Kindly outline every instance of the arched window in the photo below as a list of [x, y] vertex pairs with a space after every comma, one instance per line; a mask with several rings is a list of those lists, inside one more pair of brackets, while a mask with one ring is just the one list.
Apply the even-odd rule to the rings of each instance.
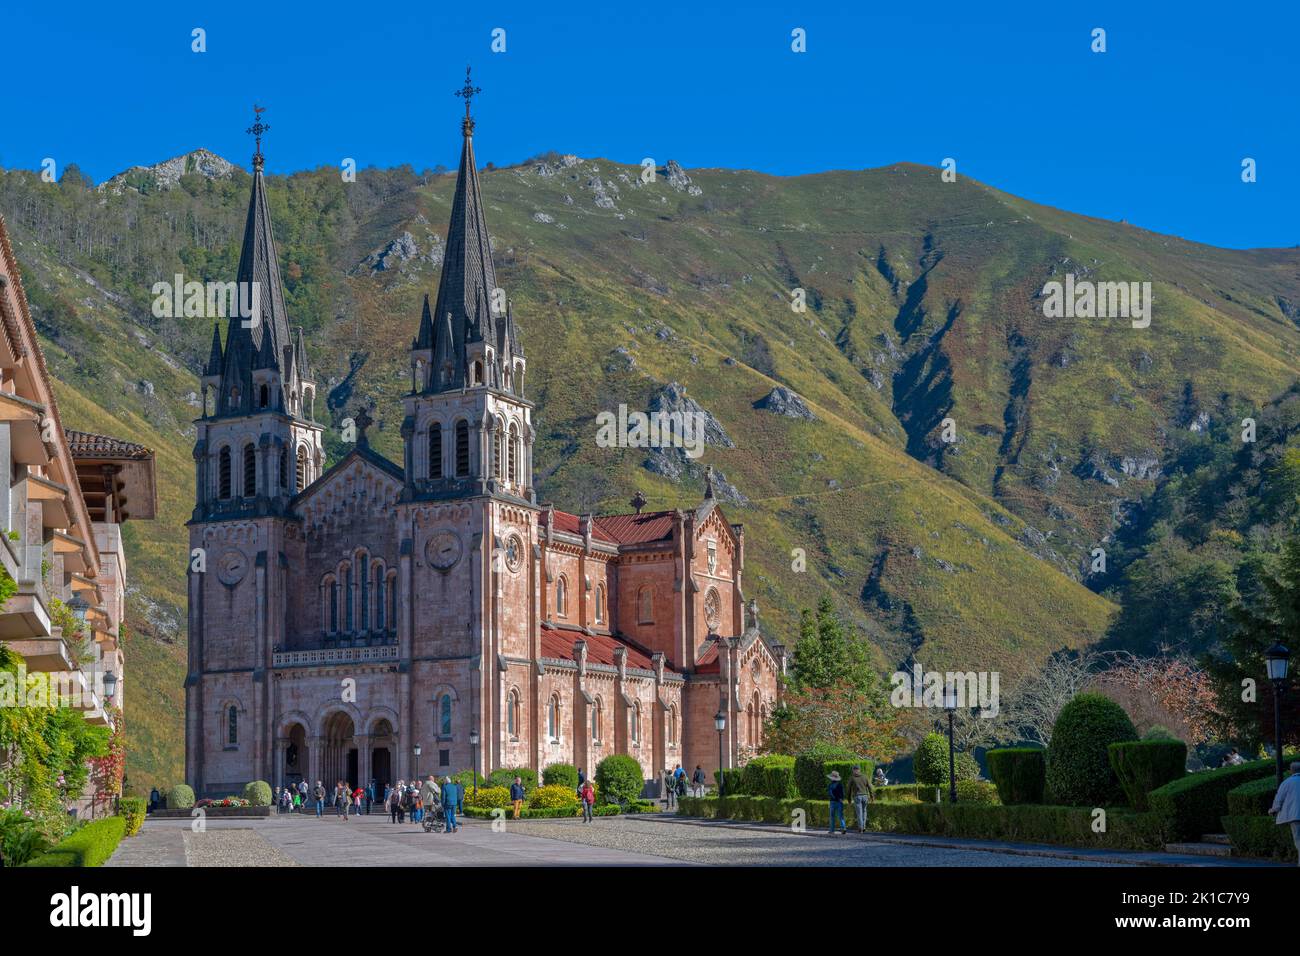
[[503, 463], [503, 444], [505, 440], [505, 435], [503, 425], [500, 419], [497, 419], [493, 434], [493, 477], [505, 477], [504, 473], [502, 469]]
[[255, 446], [251, 443], [247, 443], [243, 450], [243, 491], [244, 497], [253, 497], [256, 493], [256, 453]]
[[638, 744], [640, 739], [639, 735], [640, 729], [640, 707], [639, 702], [634, 702], [632, 707], [629, 710], [630, 725], [629, 732], [630, 741], [634, 744]]
[[269, 405], [269, 387], [265, 384], [260, 385], [259, 398], [259, 405], [264, 408]]
[[232, 495], [232, 476], [231, 449], [226, 446], [221, 448], [219, 455], [218, 477], [219, 483], [219, 499], [230, 499]]
[[668, 742], [671, 746], [677, 742], [677, 709], [675, 703], [669, 708], [668, 721]]
[[637, 596], [638, 616], [638, 623], [645, 624], [653, 623], [653, 589], [647, 586], [640, 589]]
[[461, 420], [456, 423], [455, 430], [455, 477], [468, 477], [470, 473], [469, 427], [467, 421]]
[[591, 710], [591, 738], [594, 743], [599, 743], [601, 738], [601, 730], [603, 705], [601, 700], [598, 696], [593, 703]]
[[382, 563], [376, 562], [374, 566], [375, 589], [376, 593], [375, 602], [375, 612], [376, 618], [374, 631], [382, 632], [386, 631], [386, 620], [387, 604], [386, 589], [387, 583]]
[[387, 623], [387, 629], [391, 632], [395, 631], [397, 627], [397, 611], [396, 604], [397, 576], [396, 571], [390, 571], [387, 576], [388, 581], [387, 594], [388, 609], [386, 617]]
[[288, 474], [287, 469], [288, 455], [287, 450], [281, 449], [279, 456], [278, 481], [278, 487], [285, 490], [288, 486]]
[[367, 554], [361, 551], [357, 560], [358, 574], [360, 586], [360, 614], [357, 627], [357, 631], [368, 631], [370, 626], [370, 579]]
[[343, 580], [345, 611], [344, 617], [346, 629], [349, 633], [354, 630], [354, 600], [352, 582], [353, 576], [351, 566], [349, 565], [345, 568]]
[[237, 707], [232, 704], [227, 708], [227, 725], [228, 745], [233, 746], [238, 746], [238, 714]]
[[509, 693], [507, 703], [507, 730], [511, 739], [517, 739], [518, 735], [519, 721], [519, 695], [517, 691], [513, 689]]
[[509, 428], [508, 443], [508, 473], [510, 481], [517, 484], [522, 484], [519, 467], [518, 432], [516, 425], [512, 422]]
[[483, 381], [483, 366], [481, 362], [476, 360], [473, 364], [472, 371], [472, 385], [480, 385]]
[[452, 735], [452, 699], [450, 694], [443, 694], [439, 700], [438, 705], [438, 732], [440, 736], [449, 737]]
[[567, 616], [567, 582], [565, 577], [561, 575], [556, 585], [556, 614], [559, 616]]
[[331, 576], [327, 581], [327, 585], [329, 608], [329, 633], [337, 633], [339, 629], [339, 616], [338, 583], [336, 579]]
[[299, 445], [296, 458], [296, 490], [301, 491], [306, 487], [307, 481], [307, 470], [308, 462], [306, 445]]
[[597, 623], [604, 623], [605, 590], [603, 585], [597, 584], [595, 591], [595, 619]]
[[430, 426], [428, 455], [429, 461], [428, 478], [437, 479], [442, 477], [443, 471], [442, 440], [442, 431], [440, 423], [435, 423]]
[[558, 696], [552, 695], [548, 702], [547, 709], [547, 729], [548, 737], [553, 741], [558, 741], [559, 715], [559, 703]]

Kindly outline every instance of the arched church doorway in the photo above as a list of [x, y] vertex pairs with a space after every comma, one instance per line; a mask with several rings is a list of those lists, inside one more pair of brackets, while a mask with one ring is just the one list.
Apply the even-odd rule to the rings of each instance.
[[307, 765], [309, 753], [307, 742], [306, 729], [300, 724], [295, 723], [290, 729], [284, 755], [283, 781], [286, 786], [294, 787], [310, 773], [310, 769]]
[[325, 743], [324, 750], [323, 782], [328, 792], [332, 793], [332, 789], [338, 780], [344, 780], [355, 788], [357, 776], [357, 752], [354, 739], [355, 727], [351, 717], [346, 712], [336, 712], [327, 719], [324, 730]]
[[381, 719], [375, 723], [371, 736], [372, 745], [371, 760], [371, 776], [375, 783], [376, 800], [382, 799], [385, 786], [395, 783], [392, 771], [393, 754], [395, 753], [395, 738], [391, 723], [386, 719]]

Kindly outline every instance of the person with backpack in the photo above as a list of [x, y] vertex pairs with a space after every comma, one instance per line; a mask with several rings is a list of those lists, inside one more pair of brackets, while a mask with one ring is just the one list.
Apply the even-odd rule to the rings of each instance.
[[323, 809], [326, 796], [326, 791], [321, 780], [317, 780], [313, 794], [315, 802], [315, 812], [318, 819], [323, 818]]
[[401, 803], [405, 788], [405, 781], [400, 779], [390, 791], [388, 797], [388, 808], [390, 812], [390, 817], [393, 824], [404, 822], [403, 817], [403, 811]]
[[705, 791], [706, 777], [701, 765], [697, 765], [691, 779], [692, 784], [695, 791], [694, 795], [702, 797]]
[[841, 829], [841, 833], [847, 833], [847, 828], [844, 819], [844, 802], [845, 794], [840, 774], [835, 770], [829, 776], [828, 796], [830, 803], [830, 825], [829, 832], [834, 835], [837, 818]]
[[874, 799], [874, 791], [870, 779], [864, 774], [860, 765], [855, 765], [849, 782], [848, 793], [854, 804], [859, 831], [864, 833], [867, 827], [868, 811], [869, 802]]
[[453, 782], [450, 777], [444, 776], [441, 796], [446, 824], [446, 833], [456, 832], [461, 827], [456, 818], [456, 810], [459, 805], [461, 785]]
[[584, 779], [579, 791], [580, 798], [583, 814], [583, 823], [589, 823], [593, 821], [593, 810], [595, 799], [595, 791], [590, 781]]

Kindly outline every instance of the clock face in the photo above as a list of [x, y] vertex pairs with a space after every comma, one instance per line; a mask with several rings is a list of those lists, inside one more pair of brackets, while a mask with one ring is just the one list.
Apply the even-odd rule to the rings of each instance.
[[430, 538], [426, 546], [426, 557], [432, 567], [443, 572], [447, 571], [457, 563], [461, 556], [462, 547], [459, 537], [451, 531], [441, 531]]
[[219, 556], [217, 563], [217, 571], [220, 582], [229, 586], [234, 586], [244, 577], [248, 564], [246, 557], [239, 551], [235, 549], [228, 549]]
[[507, 566], [511, 572], [517, 572], [522, 564], [522, 543], [517, 535], [511, 535], [506, 542], [505, 551], [505, 558]]

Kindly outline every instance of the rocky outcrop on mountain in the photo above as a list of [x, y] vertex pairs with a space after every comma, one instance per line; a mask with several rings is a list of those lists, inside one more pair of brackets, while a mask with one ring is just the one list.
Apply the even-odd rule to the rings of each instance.
[[784, 386], [776, 386], [767, 395], [755, 402], [753, 407], [791, 418], [805, 420], [815, 420], [815, 416], [801, 396]]
[[669, 414], [680, 414], [684, 421], [686, 416], [691, 416], [703, 425], [703, 439], [705, 444], [720, 447], [730, 448], [735, 447], [722, 425], [712, 414], [697, 402], [685, 394], [685, 387], [676, 382], [670, 382], [656, 393], [651, 399], [649, 405], [649, 412], [665, 412]]
[[668, 160], [662, 174], [671, 186], [678, 191], [685, 191], [688, 195], [697, 196], [702, 194], [702, 189], [693, 183], [691, 179], [676, 160]]
[[412, 261], [428, 262], [438, 266], [443, 261], [444, 249], [441, 237], [436, 234], [430, 234], [428, 248], [422, 255], [419, 246], [409, 231], [404, 231], [401, 235], [391, 240], [365, 257], [356, 271], [367, 269], [375, 273], [402, 270]]
[[171, 189], [178, 185], [182, 176], [188, 174], [196, 174], [211, 179], [229, 179], [236, 168], [233, 164], [209, 150], [201, 148], [150, 166], [134, 166], [116, 175], [99, 185], [97, 189], [117, 194], [128, 188], [139, 191]]

